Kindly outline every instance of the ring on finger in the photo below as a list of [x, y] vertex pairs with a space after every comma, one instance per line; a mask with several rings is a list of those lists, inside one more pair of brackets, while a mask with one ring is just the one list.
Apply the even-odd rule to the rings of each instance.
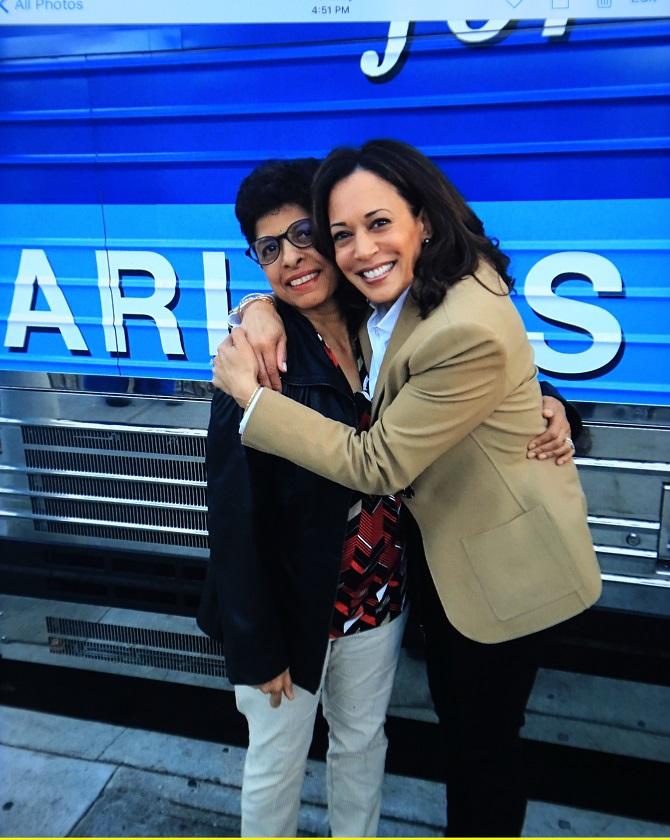
[[565, 437], [563, 442], [567, 444], [572, 448], [570, 449], [575, 450], [575, 445], [573, 441], [570, 437]]

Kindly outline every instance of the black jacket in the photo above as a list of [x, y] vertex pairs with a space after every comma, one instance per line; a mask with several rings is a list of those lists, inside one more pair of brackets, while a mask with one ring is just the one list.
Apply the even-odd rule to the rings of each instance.
[[[197, 619], [202, 631], [224, 643], [228, 678], [234, 683], [254, 685], [269, 681], [289, 666], [293, 681], [313, 694], [318, 689], [326, 650], [341, 561], [348, 511], [357, 494], [277, 457], [242, 447], [238, 430], [242, 412], [233, 399], [218, 390], [213, 398], [207, 444], [208, 516], [211, 558]], [[356, 426], [357, 416], [353, 394], [344, 374], [330, 362], [312, 326], [302, 315], [280, 302], [278, 306], [287, 330], [288, 372], [282, 378], [282, 393], [336, 420]], [[277, 434], [291, 434], [291, 429], [277, 429]]]

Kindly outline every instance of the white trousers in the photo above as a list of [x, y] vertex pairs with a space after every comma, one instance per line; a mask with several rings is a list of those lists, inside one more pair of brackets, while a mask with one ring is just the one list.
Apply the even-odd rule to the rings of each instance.
[[384, 726], [408, 610], [402, 615], [381, 627], [329, 641], [320, 687], [316, 695], [294, 685], [295, 697], [291, 702], [284, 698], [277, 709], [270, 707], [269, 696], [250, 686], [235, 686], [237, 708], [248, 718], [249, 742], [244, 768], [242, 791], [242, 837], [296, 837], [300, 796], [318, 703], [321, 698], [323, 713], [329, 727], [329, 745], [326, 762], [328, 812], [331, 834], [335, 837], [371, 837], [377, 834], [387, 742]]

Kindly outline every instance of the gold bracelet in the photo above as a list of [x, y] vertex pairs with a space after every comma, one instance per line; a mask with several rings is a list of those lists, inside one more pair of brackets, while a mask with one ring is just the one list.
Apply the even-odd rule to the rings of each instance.
[[258, 385], [253, 392], [246, 404], [244, 410], [244, 414], [246, 414], [259, 391], [262, 390], [262, 386]]

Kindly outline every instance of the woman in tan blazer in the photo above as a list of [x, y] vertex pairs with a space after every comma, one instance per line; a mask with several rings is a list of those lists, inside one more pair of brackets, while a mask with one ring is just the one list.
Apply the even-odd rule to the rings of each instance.
[[405, 502], [420, 531], [428, 571], [423, 575], [422, 594], [430, 684], [443, 731], [449, 780], [448, 831], [450, 836], [520, 834], [526, 805], [519, 737], [525, 705], [535, 676], [540, 632], [587, 609], [600, 596], [600, 576], [586, 521], [585, 501], [573, 463], [548, 475], [549, 461], [535, 465], [526, 458], [526, 441], [540, 431], [540, 394], [532, 352], [521, 320], [509, 296], [508, 259], [486, 235], [480, 221], [436, 166], [414, 148], [392, 141], [371, 141], [359, 149], [336, 149], [321, 166], [313, 187], [317, 246], [368, 299], [374, 311], [360, 337], [368, 358], [373, 394], [371, 431], [361, 434], [256, 384], [258, 366], [242, 331], [236, 329], [217, 358], [215, 380], [244, 407], [243, 444], [283, 457], [334, 481], [370, 494], [404, 492]]

